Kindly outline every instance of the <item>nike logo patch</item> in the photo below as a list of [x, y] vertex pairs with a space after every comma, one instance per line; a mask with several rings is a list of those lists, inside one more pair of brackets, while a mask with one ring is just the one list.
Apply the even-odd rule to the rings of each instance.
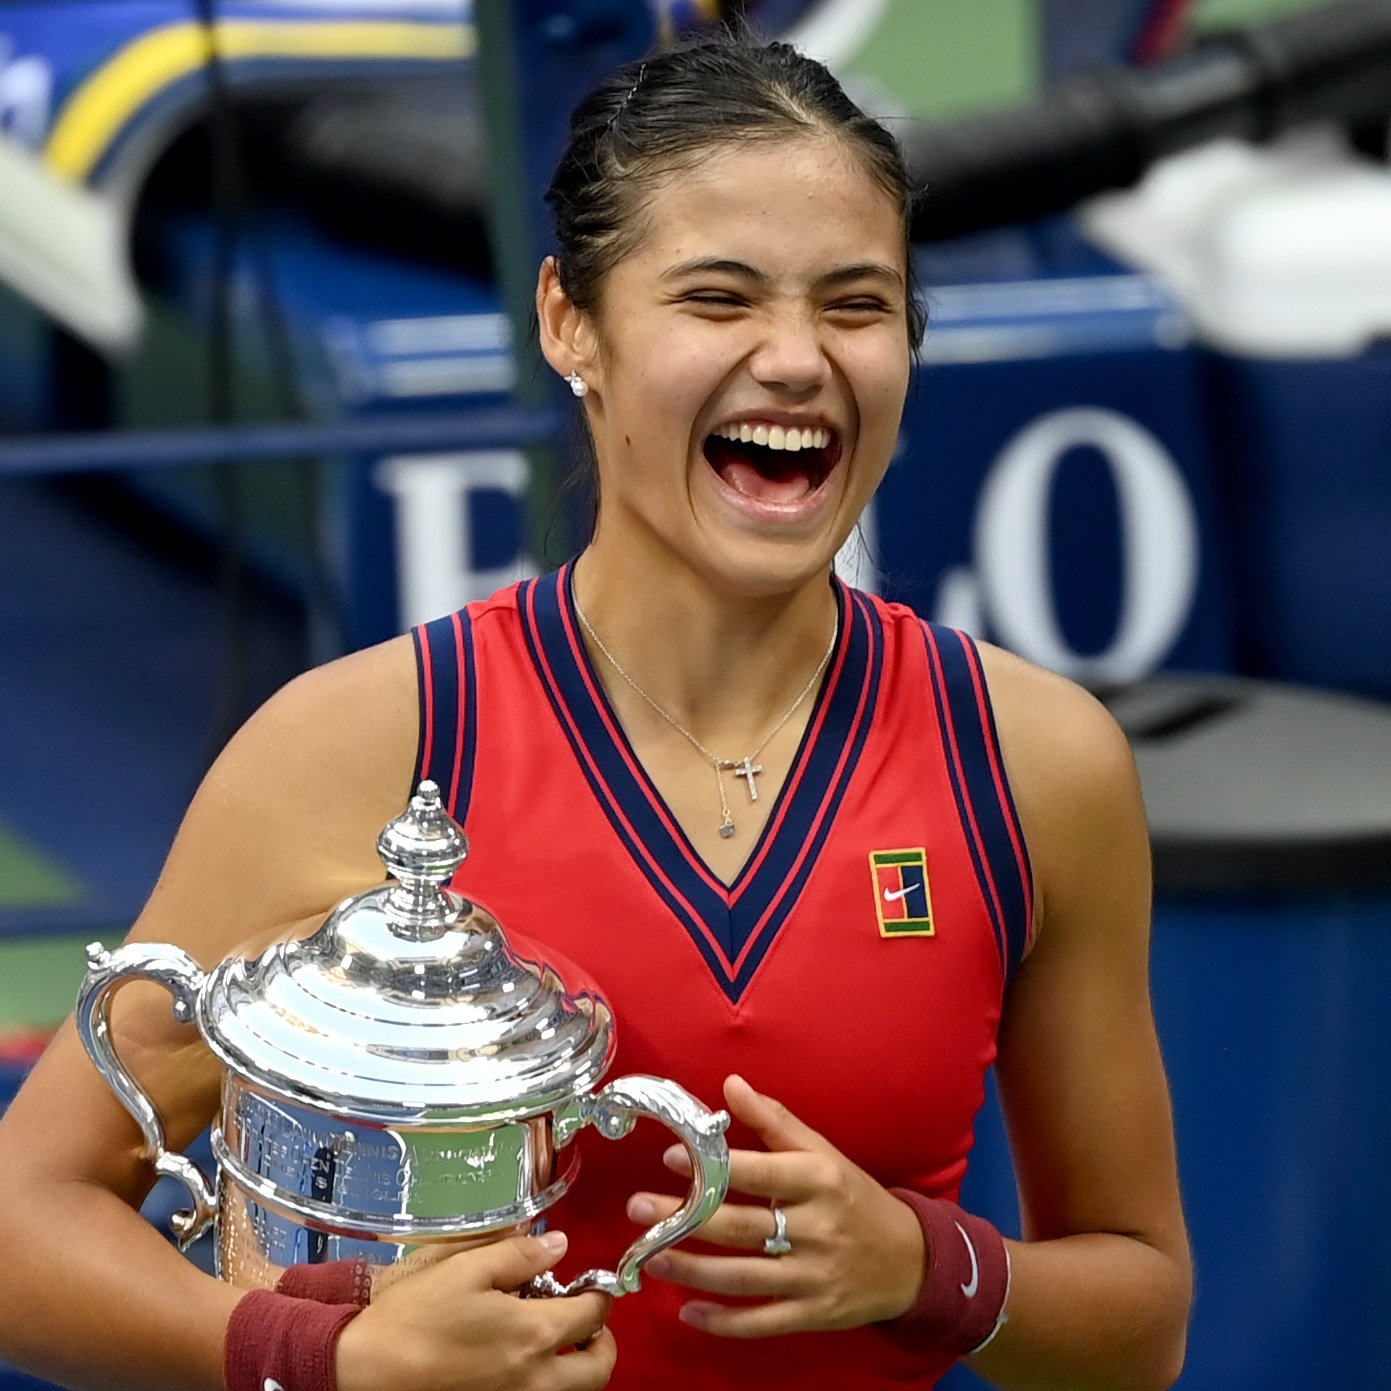
[[977, 1292], [979, 1281], [979, 1269], [976, 1253], [973, 1245], [966, 1231], [959, 1222], [954, 1222], [956, 1227], [967, 1249], [971, 1265], [971, 1273], [969, 1282], [959, 1285], [963, 1294], [967, 1299], [973, 1298]]
[[872, 900], [881, 937], [933, 937], [935, 933], [925, 847], [877, 850], [870, 852], [869, 859], [874, 886]]

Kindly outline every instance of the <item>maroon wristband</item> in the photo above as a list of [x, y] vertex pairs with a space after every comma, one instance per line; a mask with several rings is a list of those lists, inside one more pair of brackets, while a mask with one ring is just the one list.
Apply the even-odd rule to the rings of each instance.
[[924, 1241], [924, 1277], [917, 1300], [902, 1316], [879, 1326], [896, 1341], [911, 1348], [932, 1348], [960, 1357], [979, 1351], [994, 1337], [1006, 1320], [1005, 1308], [1010, 1282], [1009, 1258], [1003, 1237], [987, 1220], [968, 1213], [950, 1201], [930, 1198], [911, 1189], [897, 1188], [889, 1190], [912, 1209], [922, 1229]]
[[357, 1304], [327, 1304], [266, 1289], [247, 1293], [236, 1306], [229, 1321], [224, 1342], [223, 1374], [226, 1391], [336, 1391], [335, 1354], [337, 1340], [348, 1323], [362, 1311]]
[[327, 1304], [353, 1304], [364, 1308], [371, 1300], [371, 1273], [367, 1261], [360, 1259], [290, 1266], [274, 1286], [278, 1292], [303, 1299], [310, 1299]]

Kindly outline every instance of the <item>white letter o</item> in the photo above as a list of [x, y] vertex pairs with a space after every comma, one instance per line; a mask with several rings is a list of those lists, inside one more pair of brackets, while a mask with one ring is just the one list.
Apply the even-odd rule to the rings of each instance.
[[[1099, 408], [1073, 408], [1048, 414], [1031, 423], [1011, 440], [994, 463], [979, 498], [974, 538], [974, 557], [990, 620], [1004, 645], [1039, 664], [1081, 680], [1109, 682], [1135, 680], [1151, 672], [1167, 654], [1188, 619], [1197, 585], [1198, 531], [1193, 503], [1176, 465], [1156, 436], [1122, 414]], [[1066, 644], [1057, 622], [1049, 576], [1047, 523], [1049, 497], [1062, 455], [1077, 446], [1092, 446], [1102, 454], [1111, 470], [1119, 499], [1122, 543], [1122, 590], [1118, 628], [1108, 649], [1093, 656], [1079, 655]]]

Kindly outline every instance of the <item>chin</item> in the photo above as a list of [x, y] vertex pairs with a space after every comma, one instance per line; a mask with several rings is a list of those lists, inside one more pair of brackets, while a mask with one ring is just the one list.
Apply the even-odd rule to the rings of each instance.
[[787, 538], [740, 538], [711, 547], [702, 558], [701, 571], [711, 587], [729, 597], [768, 599], [790, 596], [811, 585], [829, 581], [839, 547], [821, 538], [814, 543], [793, 541]]

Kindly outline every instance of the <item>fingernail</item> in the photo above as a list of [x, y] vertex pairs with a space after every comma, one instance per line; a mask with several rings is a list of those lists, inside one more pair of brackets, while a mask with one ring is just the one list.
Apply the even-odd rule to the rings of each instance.
[[690, 1172], [690, 1162], [688, 1153], [682, 1145], [673, 1145], [663, 1153], [663, 1164], [668, 1168], [684, 1174]]
[[644, 1266], [645, 1273], [649, 1273], [658, 1278], [662, 1278], [670, 1274], [670, 1262], [664, 1255], [659, 1254], [652, 1257]]
[[696, 1303], [687, 1303], [680, 1308], [678, 1316], [681, 1321], [691, 1326], [700, 1328], [705, 1326], [710, 1310], [710, 1306]]
[[568, 1237], [564, 1232], [551, 1230], [544, 1233], [538, 1238], [547, 1254], [554, 1258], [558, 1258], [564, 1254], [568, 1247]]
[[655, 1204], [650, 1200], [645, 1198], [635, 1197], [629, 1200], [627, 1209], [629, 1217], [634, 1221], [643, 1222], [649, 1222], [655, 1219], [657, 1212]]

